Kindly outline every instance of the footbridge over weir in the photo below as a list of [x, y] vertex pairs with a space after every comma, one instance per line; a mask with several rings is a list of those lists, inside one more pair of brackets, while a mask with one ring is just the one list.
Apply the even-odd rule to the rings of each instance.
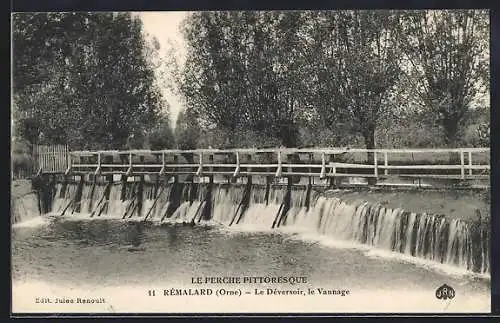
[[415, 210], [409, 210], [375, 201], [355, 201], [344, 198], [343, 193], [356, 190], [351, 187], [368, 187], [371, 194], [375, 187], [396, 186], [414, 189], [453, 188], [470, 189], [489, 190], [489, 148], [400, 150], [331, 148], [327, 149], [265, 149], [129, 151], [74, 151], [40, 150], [38, 171], [33, 178], [40, 213], [58, 216], [77, 215], [87, 218], [118, 219], [135, 222], [198, 224], [208, 223], [266, 229], [287, 228], [305, 230], [343, 240], [350, 241], [446, 264], [481, 273], [489, 273], [489, 236], [490, 232], [489, 217], [478, 209], [466, 209], [467, 217], [462, 219]]
[[105, 178], [109, 181], [126, 178], [130, 181], [145, 178], [156, 181], [163, 178], [167, 180], [198, 182], [245, 182], [252, 178], [254, 182], [275, 183], [310, 184], [324, 186], [366, 186], [429, 187], [488, 187], [490, 174], [490, 148], [427, 149], [375, 149], [319, 148], [294, 149], [286, 148], [269, 148], [267, 149], [229, 149], [225, 150], [213, 149], [181, 150], [78, 151], [46, 152], [38, 155], [38, 168], [37, 177], [51, 176], [58, 179], [83, 177], [90, 181], [96, 178]]

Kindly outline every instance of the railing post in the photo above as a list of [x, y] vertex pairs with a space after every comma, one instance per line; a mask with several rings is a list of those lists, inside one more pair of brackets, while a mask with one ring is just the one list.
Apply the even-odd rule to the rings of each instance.
[[199, 155], [199, 167], [196, 173], [197, 176], [201, 176], [202, 175], [203, 161], [203, 153], [200, 152]]
[[132, 170], [132, 154], [130, 151], [129, 156], [129, 167], [126, 173], [127, 176], [131, 176]]
[[461, 179], [464, 179], [465, 177], [465, 167], [464, 156], [464, 152], [462, 149], [460, 152], [461, 169]]
[[324, 151], [322, 154], [322, 165], [320, 175], [320, 179], [324, 179], [326, 175], [326, 157]]
[[68, 175], [71, 170], [72, 166], [72, 159], [70, 154], [67, 150], [66, 155], [67, 153], [67, 166], [66, 170], [64, 174], [67, 175]]
[[378, 179], [378, 166], [377, 155], [377, 151], [374, 151], [374, 174], [376, 179]]
[[384, 151], [384, 175], [388, 176], [388, 152], [386, 151]]
[[[311, 184], [313, 179], [312, 172], [312, 168], [310, 167], [308, 168], [309, 176], [309, 183]], [[308, 163], [311, 164], [313, 163], [313, 158], [314, 160], [313, 153], [309, 153], [308, 156]]]
[[236, 155], [236, 168], [233, 174], [233, 177], [237, 177], [239, 175], [240, 169], [240, 162], [239, 153], [237, 150]]
[[165, 153], [166, 152], [162, 151], [162, 167], [159, 173], [160, 176], [164, 174], [165, 172]]
[[469, 171], [469, 175], [472, 176], [473, 174], [472, 165], [473, 167], [472, 158], [472, 152], [470, 151], [468, 151], [468, 155]]
[[282, 171], [282, 166], [281, 155], [281, 151], [278, 151], [277, 160], [278, 158], [278, 166], [277, 170], [275, 174], [275, 177], [281, 177]]
[[95, 170], [94, 175], [98, 175], [100, 173], [101, 169], [101, 153], [99, 152], [97, 153], [98, 157], [98, 165], [96, 171]]
[[[208, 170], [210, 174], [209, 176], [210, 182], [213, 182], [214, 172], [214, 167], [212, 166], [211, 165], [208, 169]], [[214, 154], [212, 153], [210, 153], [208, 157], [209, 159], [209, 164], [212, 165], [214, 164]]]

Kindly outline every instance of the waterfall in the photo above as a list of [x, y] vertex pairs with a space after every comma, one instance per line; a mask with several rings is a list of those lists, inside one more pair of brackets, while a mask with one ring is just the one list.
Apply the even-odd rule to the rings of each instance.
[[11, 223], [14, 224], [20, 223], [29, 220], [33, 219], [35, 217], [39, 217], [40, 213], [39, 208], [37, 197], [36, 198], [35, 194], [30, 193], [23, 196], [15, 198], [11, 198]]
[[128, 182], [127, 183], [99, 184], [85, 183], [78, 195], [78, 183], [57, 184], [57, 194], [52, 207], [53, 213], [59, 214], [70, 205], [66, 215], [76, 213], [107, 217], [166, 222], [196, 223], [204, 222], [244, 228], [262, 229], [281, 228], [304, 232], [372, 247], [480, 273], [490, 273], [490, 257], [489, 248], [490, 230], [478, 224], [450, 218], [440, 215], [410, 212], [400, 208], [387, 208], [379, 203], [363, 202], [349, 202], [303, 186], [235, 184], [151, 183]]

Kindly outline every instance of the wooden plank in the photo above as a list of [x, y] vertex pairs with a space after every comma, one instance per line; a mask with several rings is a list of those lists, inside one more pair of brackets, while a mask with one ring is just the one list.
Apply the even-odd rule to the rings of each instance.
[[372, 165], [366, 164], [345, 163], [331, 162], [328, 165], [327, 163], [327, 167], [329, 166], [339, 168], [360, 168], [371, 169], [375, 166]]
[[384, 175], [388, 176], [388, 153], [386, 150], [384, 153]]
[[54, 148], [54, 153], [53, 157], [54, 165], [54, 170], [60, 171], [59, 170], [59, 155], [60, 157], [59, 149], [59, 145], [56, 145]]
[[162, 158], [161, 156], [162, 164], [162, 168], [160, 170], [159, 174], [162, 175], [165, 173], [165, 153], [162, 153]]
[[66, 168], [64, 164], [65, 155], [64, 154], [63, 147], [61, 144], [59, 147], [59, 166], [58, 166], [60, 170], [62, 170]]
[[[429, 169], [452, 170], [457, 170], [462, 168], [462, 166], [460, 165], [391, 165], [387, 167], [389, 168], [387, 169], [416, 169], [420, 170]], [[379, 168], [385, 168], [385, 166], [379, 166]]]
[[66, 168], [71, 167], [71, 163], [69, 148], [67, 144], [65, 147], [65, 154]]
[[326, 154], [324, 153], [322, 153], [322, 162], [321, 166], [320, 179], [322, 179], [326, 177]]
[[[392, 165], [387, 167], [390, 169], [408, 169], [427, 170], [425, 169], [433, 170], [437, 169], [444, 170], [455, 170], [463, 168], [459, 165]], [[332, 163], [325, 165], [325, 168], [362, 168], [364, 169], [373, 168], [373, 165], [353, 164]], [[267, 164], [263, 165], [255, 164], [241, 164], [240, 168], [277, 168], [280, 164]], [[314, 168], [318, 169], [322, 168], [322, 165], [312, 164], [313, 165], [303, 164], [282, 164], [282, 167], [301, 168]], [[165, 168], [198, 168], [200, 164], [165, 164]], [[233, 168], [238, 166], [235, 164], [205, 164], [204, 167]], [[135, 164], [132, 166], [145, 168], [149, 167], [154, 168], [162, 168], [163, 164]], [[124, 168], [131, 166], [128, 164], [102, 164], [101, 167], [109, 167]], [[93, 164], [82, 164], [74, 163], [73, 168], [93, 167], [97, 167], [99, 163]], [[470, 169], [485, 170], [490, 169], [490, 165], [472, 165]], [[378, 164], [377, 168], [386, 168], [386, 167]]]
[[[400, 174], [399, 177], [404, 178], [426, 178], [447, 179], [462, 179], [460, 175], [449, 175], [429, 174], [417, 174], [419, 175], [411, 174]], [[473, 176], [468, 176], [465, 178], [470, 179], [476, 178], [479, 179], [484, 178], [488, 178], [491, 176], [487, 175], [471, 175]]]
[[43, 147], [43, 159], [44, 157], [43, 167], [46, 169], [48, 169], [48, 158], [47, 151], [48, 153], [47, 147]]
[[[98, 165], [96, 164], [80, 164], [76, 163], [72, 165], [74, 166], [72, 167], [77, 168], [94, 168]], [[129, 165], [113, 165], [113, 167], [129, 167]]]
[[278, 164], [277, 169], [275, 175], [275, 177], [281, 177], [282, 175], [282, 164], [281, 155], [281, 151], [278, 151]]
[[468, 157], [469, 171], [469, 175], [472, 175], [472, 165], [473, 167], [472, 158], [472, 153], [470, 150], [468, 153]]
[[47, 146], [47, 155], [46, 153], [47, 159], [47, 169], [52, 172], [54, 171], [53, 167], [53, 163], [52, 158], [53, 157], [52, 150], [53, 146]]
[[465, 166], [464, 157], [464, 153], [462, 150], [460, 153], [461, 170], [461, 178], [464, 179], [465, 177]]
[[239, 152], [236, 152], [236, 168], [233, 174], [233, 177], [237, 177], [239, 175], [240, 169], [240, 163]]
[[36, 170], [37, 172], [40, 168], [41, 163], [40, 156], [40, 149], [38, 145], [36, 147], [36, 164], [37, 162], [36, 168]]
[[[103, 150], [99, 152], [110, 154], [133, 154], [137, 155], [142, 154], [160, 154], [163, 152], [170, 154], [195, 153], [196, 154], [201, 152], [209, 154], [233, 154], [237, 152], [258, 154], [263, 153], [276, 153], [280, 152], [285, 155], [297, 153], [298, 154], [317, 153], [336, 154], [350, 152], [362, 153], [371, 152], [384, 153], [382, 152], [395, 153], [435, 153], [464, 152], [489, 152], [491, 148], [466, 148], [438, 149], [434, 148], [418, 149], [369, 149], [347, 148], [319, 148], [280, 148], [258, 149], [228, 149], [224, 150], [216, 149], [175, 150], [138, 150], [116, 151], [109, 151]], [[74, 151], [73, 154], [94, 154], [94, 151]]]
[[209, 175], [232, 175], [235, 173], [232, 171], [206, 171], [204, 170], [202, 174], [202, 176]]
[[47, 169], [52, 172], [54, 172], [53, 163], [53, 154], [52, 149], [53, 151], [53, 146], [49, 145], [47, 145], [47, 155], [46, 153], [47, 159]]
[[52, 157], [53, 163], [54, 167], [53, 165], [55, 171], [59, 171], [59, 155], [60, 157], [59, 149], [59, 145], [55, 145], [57, 146], [54, 146], [53, 151], [54, 152]]
[[43, 167], [43, 150], [41, 146], [38, 146], [38, 160], [39, 162], [38, 169], [42, 169]]
[[197, 176], [202, 176], [203, 170], [203, 152], [200, 152], [199, 155], [199, 165], [198, 169], [196, 173]]

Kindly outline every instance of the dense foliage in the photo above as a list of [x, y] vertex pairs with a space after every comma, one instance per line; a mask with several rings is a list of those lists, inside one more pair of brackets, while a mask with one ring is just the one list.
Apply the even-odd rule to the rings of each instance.
[[[159, 41], [146, 38], [140, 18], [130, 13], [18, 13], [13, 16], [13, 81], [15, 133], [29, 152], [29, 144], [69, 144], [72, 149], [180, 148], [225, 147], [311, 146], [398, 147], [484, 146], [489, 143], [489, 102], [481, 100], [489, 96], [489, 52], [488, 13], [482, 10], [402, 11], [380, 10], [379, 11], [268, 11], [196, 12], [188, 14], [182, 28], [187, 46], [185, 64], [176, 63], [172, 50], [164, 57], [159, 56]], [[185, 106], [172, 130], [160, 75], [170, 74], [170, 84], [182, 98]]]
[[128, 13], [18, 13], [13, 16], [13, 89], [15, 106], [16, 134], [31, 143], [52, 144], [68, 144], [74, 149], [86, 149], [97, 148], [118, 149], [126, 145], [129, 137], [147, 136], [151, 128], [155, 128], [161, 110], [166, 108], [156, 81], [154, 61], [155, 52], [144, 38], [141, 20]]
[[357, 11], [231, 12], [198, 12], [190, 14], [184, 23], [184, 33], [188, 48], [186, 61], [173, 78], [185, 100], [188, 113], [197, 119], [200, 146], [250, 146], [263, 144], [262, 135], [266, 138], [267, 144], [288, 146], [321, 145], [375, 147], [430, 147], [479, 145], [477, 128], [489, 120], [489, 103], [480, 102], [489, 95], [488, 13], [480, 10], [420, 11]]

